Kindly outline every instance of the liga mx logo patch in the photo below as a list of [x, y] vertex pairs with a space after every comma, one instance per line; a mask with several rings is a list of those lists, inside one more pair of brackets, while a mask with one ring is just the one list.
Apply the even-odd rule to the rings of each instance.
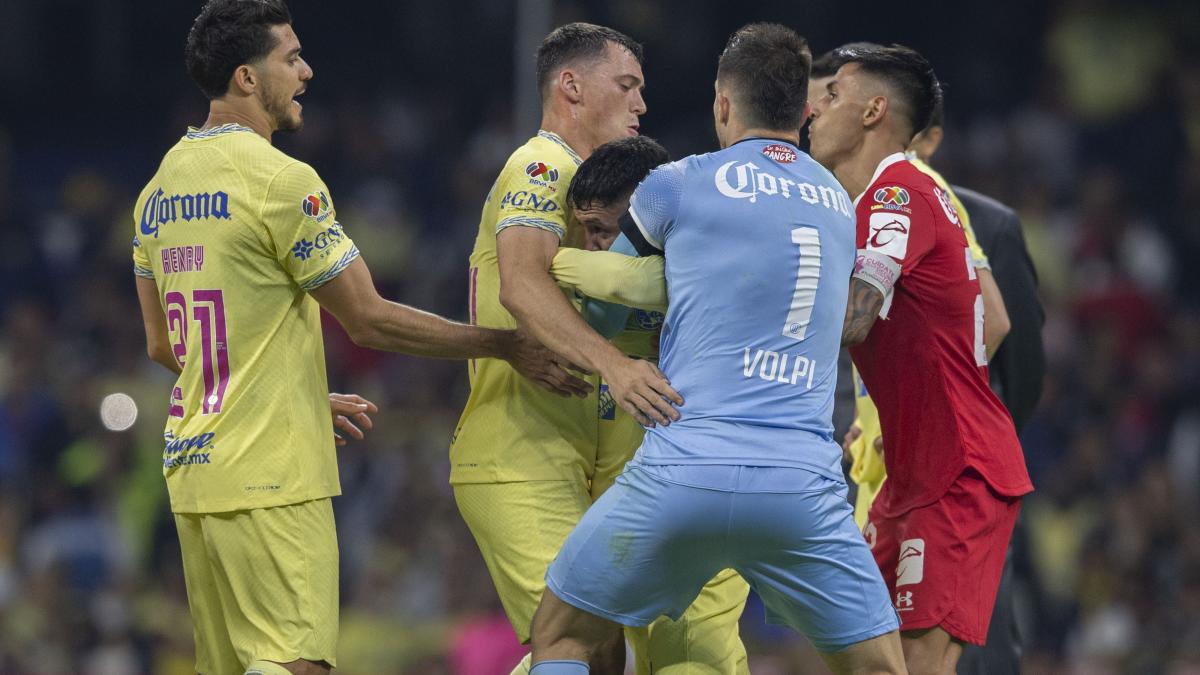
[[549, 165], [542, 162], [532, 162], [525, 169], [526, 174], [532, 179], [547, 182], [554, 182], [558, 180], [559, 176], [558, 170]]
[[883, 204], [889, 204], [897, 206], [902, 206], [907, 205], [910, 201], [909, 193], [903, 187], [895, 186], [877, 188], [873, 195], [875, 202]]
[[329, 214], [331, 206], [327, 196], [323, 191], [319, 191], [315, 194], [309, 194], [301, 201], [301, 207], [304, 214], [318, 222], [322, 222]]

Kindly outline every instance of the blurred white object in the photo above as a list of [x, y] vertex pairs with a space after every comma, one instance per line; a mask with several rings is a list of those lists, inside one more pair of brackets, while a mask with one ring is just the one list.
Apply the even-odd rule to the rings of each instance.
[[113, 431], [123, 431], [131, 427], [136, 421], [138, 411], [135, 401], [125, 393], [114, 393], [104, 397], [100, 406], [100, 414], [101, 420], [106, 429]]

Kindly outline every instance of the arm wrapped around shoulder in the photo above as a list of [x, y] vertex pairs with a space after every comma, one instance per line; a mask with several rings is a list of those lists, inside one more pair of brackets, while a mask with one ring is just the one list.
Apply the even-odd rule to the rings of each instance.
[[877, 288], [885, 298], [900, 277], [901, 267], [893, 258], [880, 252], [867, 249], [858, 249], [852, 278], [859, 278]]
[[569, 248], [560, 248], [553, 259], [551, 272], [559, 284], [573, 287], [586, 296], [607, 302], [649, 311], [665, 311], [667, 304], [664, 259], [660, 256], [635, 257], [608, 251], [587, 251]]

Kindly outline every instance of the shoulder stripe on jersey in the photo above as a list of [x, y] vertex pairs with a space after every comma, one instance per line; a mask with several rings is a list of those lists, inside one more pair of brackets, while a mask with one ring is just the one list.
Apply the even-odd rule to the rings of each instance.
[[497, 224], [496, 231], [497, 234], [503, 230], [513, 226], [518, 226], [531, 227], [552, 232], [561, 239], [565, 237], [566, 231], [562, 226], [555, 222], [539, 218], [527, 216], [512, 216], [502, 220]]
[[633, 245], [639, 256], [663, 255], [662, 246], [655, 242], [642, 226], [631, 206], [626, 214], [622, 215], [619, 220], [620, 229]]
[[537, 135], [558, 145], [568, 154], [577, 166], [582, 163], [582, 159], [578, 155], [566, 142], [557, 135], [551, 132], [539, 130]]
[[152, 270], [141, 266], [134, 263], [133, 270], [135, 275], [139, 277], [154, 279], [154, 274]]
[[347, 268], [361, 254], [356, 246], [352, 245], [351, 250], [344, 254], [342, 258], [333, 266], [324, 272], [315, 277], [301, 287], [306, 291], [311, 291], [316, 289], [332, 280]]
[[229, 123], [212, 128], [203, 130], [192, 127], [189, 127], [186, 137], [191, 140], [208, 138], [229, 133], [240, 132], [253, 132], [253, 129], [237, 123]]

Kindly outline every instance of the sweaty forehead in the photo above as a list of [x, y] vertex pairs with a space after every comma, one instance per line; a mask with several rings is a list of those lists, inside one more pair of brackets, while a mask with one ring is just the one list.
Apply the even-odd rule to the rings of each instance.
[[298, 37], [290, 24], [282, 24], [271, 27], [270, 32], [275, 41], [272, 51], [276, 51], [287, 52], [300, 49], [300, 44]]
[[842, 92], [856, 91], [868, 96], [887, 95], [886, 83], [880, 78], [862, 69], [860, 64], [851, 62], [841, 66], [833, 78], [838, 88]]

